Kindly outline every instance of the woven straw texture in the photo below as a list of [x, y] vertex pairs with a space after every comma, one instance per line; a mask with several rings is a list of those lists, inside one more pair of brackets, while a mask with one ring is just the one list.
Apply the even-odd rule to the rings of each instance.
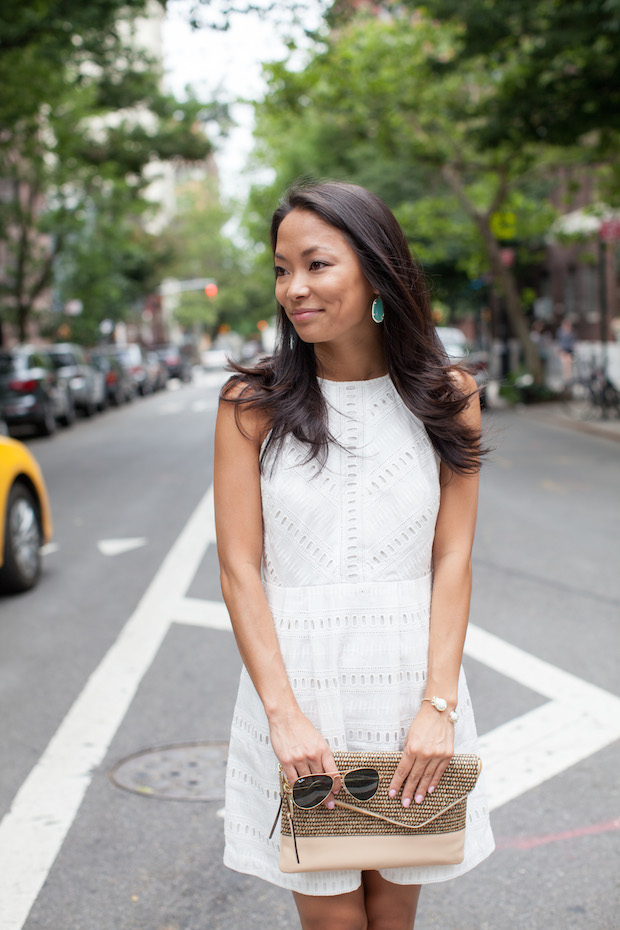
[[[452, 759], [433, 794], [427, 796], [421, 804], [412, 803], [409, 808], [403, 808], [400, 799], [401, 792], [393, 799], [388, 796], [389, 785], [395, 769], [401, 758], [401, 753], [335, 752], [334, 757], [339, 772], [345, 773], [349, 770], [362, 767], [374, 767], [380, 774], [379, 790], [371, 800], [363, 802], [354, 799], [342, 787], [336, 799], [390, 818], [408, 826], [399, 826], [367, 815], [336, 807], [332, 812], [323, 805], [308, 811], [292, 806], [296, 837], [312, 836], [389, 835], [412, 835], [411, 827], [419, 826], [418, 835], [447, 833], [465, 829], [467, 795], [475, 786], [480, 770], [480, 758], [472, 754], [455, 755]], [[282, 816], [281, 829], [282, 836], [290, 836], [290, 824], [287, 816]]]

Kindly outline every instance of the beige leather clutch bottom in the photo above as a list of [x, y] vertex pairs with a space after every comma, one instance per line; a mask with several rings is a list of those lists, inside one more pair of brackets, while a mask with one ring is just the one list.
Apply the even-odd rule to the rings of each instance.
[[389, 785], [401, 753], [335, 752], [334, 756], [339, 773], [362, 768], [375, 769], [379, 775], [379, 786], [373, 797], [366, 801], [357, 800], [341, 788], [334, 810], [328, 810], [323, 803], [310, 810], [302, 810], [293, 803], [292, 790], [281, 774], [282, 806], [280, 870], [287, 873], [324, 870], [389, 868], [460, 863], [464, 857], [467, 796], [476, 784], [481, 768], [481, 760], [477, 755], [462, 754], [454, 756], [432, 795], [428, 795], [422, 803], [403, 808], [399, 796], [388, 798]]

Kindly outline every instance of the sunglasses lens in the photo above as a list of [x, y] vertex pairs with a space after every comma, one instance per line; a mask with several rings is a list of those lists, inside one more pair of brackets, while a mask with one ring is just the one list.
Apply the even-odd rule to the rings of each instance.
[[371, 768], [364, 768], [348, 772], [345, 776], [344, 780], [347, 791], [356, 799], [362, 801], [370, 800], [377, 792], [379, 785], [379, 775], [377, 771]]
[[293, 800], [297, 807], [304, 809], [311, 809], [318, 806], [327, 798], [331, 791], [333, 786], [333, 781], [332, 777], [328, 775], [318, 774], [300, 777], [295, 783], [293, 787]]

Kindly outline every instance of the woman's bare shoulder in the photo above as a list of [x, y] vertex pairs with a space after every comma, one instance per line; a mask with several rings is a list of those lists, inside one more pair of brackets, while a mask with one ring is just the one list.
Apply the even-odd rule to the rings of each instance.
[[251, 380], [238, 376], [233, 376], [223, 386], [220, 393], [220, 417], [235, 423], [236, 427], [244, 437], [250, 439], [260, 446], [264, 440], [270, 428], [270, 419], [267, 411], [261, 403], [261, 391]]
[[478, 386], [473, 376], [462, 368], [455, 367], [450, 370], [450, 376], [454, 384], [459, 392], [466, 396], [471, 396], [478, 393]]

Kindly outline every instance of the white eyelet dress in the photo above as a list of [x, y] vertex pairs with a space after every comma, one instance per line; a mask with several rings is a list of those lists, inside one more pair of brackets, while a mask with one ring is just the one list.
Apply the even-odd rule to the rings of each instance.
[[[329, 428], [337, 443], [331, 444], [325, 467], [308, 458], [308, 448], [289, 436], [274, 465], [267, 462], [261, 485], [264, 531], [263, 582], [290, 681], [300, 707], [334, 749], [400, 751], [425, 692], [431, 588], [432, 543], [440, 496], [439, 461], [422, 423], [404, 406], [388, 375], [368, 382], [319, 382], [329, 407]], [[241, 677], [232, 726], [226, 782], [224, 862], [228, 867], [308, 895], [332, 895], [356, 890], [362, 879], [359, 871], [283, 874], [279, 869], [279, 825], [271, 841], [267, 839], [279, 802], [278, 763], [270, 744], [268, 722], [261, 702], [244, 668]], [[469, 798], [464, 862], [457, 865], [382, 870], [383, 877], [400, 885], [444, 881], [467, 871], [490, 854], [494, 847], [482, 778]], [[477, 752], [475, 724], [465, 678], [461, 669], [458, 692], [459, 721], [455, 724], [455, 752]]]

